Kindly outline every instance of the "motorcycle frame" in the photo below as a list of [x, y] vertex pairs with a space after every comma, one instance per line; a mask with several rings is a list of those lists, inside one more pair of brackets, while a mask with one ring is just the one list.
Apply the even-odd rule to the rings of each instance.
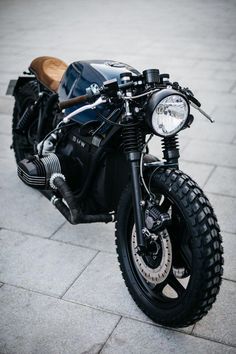
[[[140, 252], [146, 251], [145, 235], [147, 231], [145, 226], [143, 205], [142, 196], [142, 188], [140, 182], [140, 168], [141, 154], [139, 150], [126, 153], [125, 152], [130, 173], [128, 179], [132, 189], [132, 195], [134, 211], [134, 215], [137, 237], [137, 242]], [[113, 126], [108, 132], [101, 144], [97, 149], [88, 168], [88, 175], [86, 180], [83, 185], [82, 189], [77, 193], [75, 193], [75, 197], [78, 202], [83, 200], [91, 187], [93, 178], [98, 165], [102, 158], [106, 157], [107, 154], [106, 149], [115, 134], [121, 131], [122, 127]], [[42, 137], [42, 130], [45, 118], [45, 106], [43, 103], [43, 97], [48, 94], [48, 89], [37, 80], [38, 84], [39, 98], [40, 102], [38, 115], [39, 119], [37, 129], [37, 139], [40, 141]], [[29, 76], [25, 77], [21, 77], [11, 85], [13, 88], [12, 92], [14, 96], [18, 89], [27, 82], [36, 78], [33, 76]], [[178, 155], [173, 164], [172, 160], [167, 160], [163, 167], [178, 167]], [[48, 190], [43, 190], [42, 194], [52, 201], [54, 195], [52, 191]], [[150, 173], [156, 166], [154, 162], [150, 163], [146, 163], [146, 168]], [[58, 99], [58, 95], [50, 92], [50, 96], [53, 98]], [[144, 156], [144, 162], [149, 155]], [[126, 105], [126, 111], [129, 110], [128, 105]], [[112, 217], [110, 221], [114, 221], [116, 219]], [[123, 188], [120, 195], [121, 195], [127, 184]], [[83, 125], [78, 123], [79, 127]], [[168, 154], [163, 154], [167, 157], [168, 157]]]

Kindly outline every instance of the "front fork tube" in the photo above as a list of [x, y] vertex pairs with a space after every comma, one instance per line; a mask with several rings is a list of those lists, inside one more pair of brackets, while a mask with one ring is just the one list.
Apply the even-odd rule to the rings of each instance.
[[130, 165], [131, 172], [132, 186], [132, 192], [134, 211], [134, 215], [136, 231], [137, 243], [140, 252], [146, 248], [146, 244], [143, 231], [144, 232], [145, 228], [144, 219], [142, 208], [142, 196], [140, 182], [140, 159], [141, 155], [140, 152], [129, 152], [127, 155], [128, 160]]

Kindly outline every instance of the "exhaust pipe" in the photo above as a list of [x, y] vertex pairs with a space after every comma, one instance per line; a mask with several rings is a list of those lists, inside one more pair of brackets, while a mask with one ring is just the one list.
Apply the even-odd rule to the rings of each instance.
[[[75, 199], [73, 194], [68, 185], [63, 174], [59, 173], [54, 173], [51, 177], [49, 182], [52, 189], [57, 190], [61, 194], [62, 198], [58, 198], [55, 194], [51, 198], [51, 202], [71, 224], [75, 225], [76, 224], [83, 223], [104, 222], [106, 223], [114, 221], [114, 215], [108, 214], [85, 215], [78, 206]], [[64, 203], [62, 199], [64, 199], [66, 203]]]

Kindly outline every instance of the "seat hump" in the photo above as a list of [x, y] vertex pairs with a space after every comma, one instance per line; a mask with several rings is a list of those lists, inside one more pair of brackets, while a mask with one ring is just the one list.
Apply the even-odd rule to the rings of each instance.
[[29, 67], [29, 70], [34, 73], [37, 79], [50, 90], [56, 92], [57, 92], [62, 77], [68, 66], [65, 62], [58, 58], [47, 56], [42, 56], [34, 59], [31, 63]]

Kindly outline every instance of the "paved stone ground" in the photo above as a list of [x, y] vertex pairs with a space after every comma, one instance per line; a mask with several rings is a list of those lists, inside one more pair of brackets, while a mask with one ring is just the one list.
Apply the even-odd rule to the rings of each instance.
[[[115, 1], [82, 0], [54, 1], [0, 0], [0, 191], [1, 195], [0, 224], [0, 353], [154, 353], [160, 350], [164, 353], [236, 353], [236, 303], [235, 299], [236, 279], [235, 249], [236, 245], [236, 123], [236, 1], [205, 0], [161, 1], [157, 0]], [[12, 98], [4, 96], [8, 81], [26, 69], [32, 59], [40, 55], [51, 55], [60, 57], [69, 63], [77, 59], [106, 58], [127, 62], [141, 70], [150, 67], [159, 67], [162, 72], [170, 72], [172, 78], [192, 88], [203, 103], [203, 107], [217, 120], [213, 126], [197, 114], [193, 127], [180, 135], [182, 153], [181, 168], [193, 176], [205, 190], [215, 208], [223, 233], [225, 252], [225, 266], [224, 279], [218, 299], [209, 315], [197, 324], [184, 330], [172, 330], [156, 326], [137, 309], [127, 292], [118, 269], [114, 248], [113, 225], [82, 225], [73, 227], [66, 222], [39, 193], [26, 187], [17, 179], [13, 153], [9, 149], [11, 142], [11, 115], [13, 103]], [[159, 145], [155, 142], [151, 148], [158, 153]]]

